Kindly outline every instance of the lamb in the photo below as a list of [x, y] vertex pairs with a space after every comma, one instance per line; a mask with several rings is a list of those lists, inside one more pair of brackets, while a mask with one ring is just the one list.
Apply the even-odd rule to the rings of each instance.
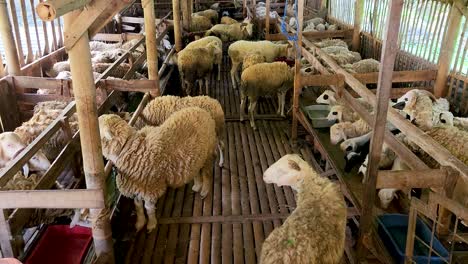
[[350, 73], [365, 73], [378, 72], [380, 67], [380, 62], [374, 59], [365, 59], [360, 61], [350, 64], [343, 65], [343, 69], [344, 69]]
[[247, 55], [254, 53], [260, 55], [265, 56], [266, 62], [273, 62], [275, 58], [280, 57], [286, 57], [289, 55], [291, 46], [290, 44], [275, 44], [271, 42], [267, 41], [238, 41], [231, 44], [228, 49], [228, 53], [232, 63], [231, 72], [231, 76], [232, 84], [235, 89], [237, 88], [237, 83], [240, 82], [240, 77], [238, 74], [239, 67], [242, 62]]
[[207, 17], [194, 14], [192, 14], [190, 26], [190, 32], [194, 32], [205, 31], [211, 28], [212, 26], [212, 24], [210, 18]]
[[[122, 78], [123, 78], [126, 73], [130, 70], [131, 66], [127, 63], [121, 63], [115, 68], [110, 72], [109, 76], [113, 77]], [[113, 63], [94, 63], [93, 62], [92, 67], [93, 72], [102, 73], [108, 69], [112, 64]]]
[[252, 54], [245, 56], [243, 61], [242, 64], [242, 72], [247, 68], [251, 66], [256, 64], [265, 62], [266, 60], [265, 56], [256, 54]]
[[217, 36], [224, 42], [241, 40], [251, 38], [253, 33], [253, 24], [249, 23], [237, 23], [229, 25], [219, 24], [215, 25], [205, 33], [205, 36], [210, 36], [212, 35]]
[[321, 50], [326, 53], [338, 63], [339, 65], [350, 64], [357, 62], [361, 60], [362, 60], [361, 55], [357, 52], [349, 51], [347, 47], [337, 46], [330, 46], [328, 47], [322, 48]]
[[264, 241], [261, 252], [260, 263], [339, 263], [344, 251], [346, 232], [346, 203], [338, 185], [324, 177], [320, 177], [314, 169], [296, 154], [289, 154], [284, 156], [266, 170], [263, 177], [265, 183], [275, 183], [279, 186], [288, 185], [298, 190], [297, 201], [297, 207], [285, 221], [281, 227], [275, 229]]
[[206, 10], [200, 11], [193, 14], [196, 15], [206, 17], [209, 19], [212, 24], [216, 24], [218, 21], [218, 12], [212, 9], [208, 9]]
[[339, 46], [348, 48], [348, 45], [343, 40], [339, 39], [327, 39], [319, 42], [314, 43], [317, 47], [322, 48], [323, 48], [331, 46]]
[[120, 43], [116, 43], [110, 44], [112, 43], [106, 43], [98, 41], [90, 41], [89, 43], [91, 52], [92, 51], [103, 51], [116, 49], [122, 47], [122, 44]]
[[184, 49], [177, 54], [177, 62], [178, 68], [182, 82], [182, 86], [186, 95], [190, 95], [195, 81], [199, 80], [199, 85], [200, 95], [202, 92], [202, 79], [205, 79], [205, 84], [206, 94], [208, 94], [208, 90], [210, 78], [215, 60], [217, 58], [222, 54], [222, 51], [216, 42], [211, 42], [205, 47], [201, 47], [186, 49]]
[[225, 144], [225, 136], [224, 113], [221, 105], [217, 100], [207, 96], [186, 97], [168, 96], [161, 96], [155, 98], [148, 103], [141, 113], [140, 118], [137, 122], [136, 127], [141, 128], [144, 124], [154, 126], [159, 126], [173, 113], [179, 110], [189, 107], [199, 107], [209, 112], [214, 120], [215, 120], [217, 137], [219, 141], [218, 147], [220, 156], [219, 166], [222, 167], [224, 162], [223, 151]]
[[196, 107], [188, 107], [175, 112], [159, 127], [144, 127], [139, 133], [118, 116], [111, 114], [99, 116], [99, 124], [103, 155], [108, 159], [113, 162], [119, 173], [116, 180], [117, 186], [122, 195], [134, 198], [137, 209], [137, 219], [136, 228], [138, 232], [145, 225], [145, 217], [143, 213], [143, 202], [144, 200], [148, 219], [147, 229], [150, 233], [156, 226], [155, 205], [159, 197], [163, 195], [168, 187], [176, 188], [195, 180], [192, 190], [199, 192], [204, 199], [211, 188], [212, 165], [215, 154], [216, 140], [215, 122], [207, 111]]
[[325, 25], [323, 24], [319, 24], [315, 26], [315, 29], [318, 31], [325, 31], [326, 29]]
[[228, 16], [224, 16], [221, 18], [221, 22], [219, 23], [224, 24], [230, 25], [233, 24], [238, 23], [238, 21]]
[[289, 68], [285, 62], [273, 62], [271, 63], [262, 63], [251, 66], [242, 72], [240, 93], [241, 97], [240, 114], [240, 119], [242, 122], [244, 118], [243, 113], [245, 107], [246, 99], [249, 98], [249, 106], [248, 110], [250, 117], [250, 121], [251, 127], [255, 130], [256, 128], [254, 120], [254, 115], [256, 108], [257, 100], [259, 96], [276, 95], [278, 96], [278, 109], [277, 113], [284, 117], [284, 109], [286, 92], [293, 87], [294, 77], [294, 68]]
[[440, 126], [445, 125], [450, 126], [454, 126], [462, 130], [468, 131], [468, 118], [458, 117], [454, 117], [453, 113], [449, 111], [443, 111], [438, 114], [434, 114], [433, 117], [433, 126]]
[[346, 122], [353, 122], [359, 120], [360, 118], [359, 114], [355, 113], [353, 110], [346, 106], [342, 105], [335, 105], [333, 106], [332, 106], [329, 113], [327, 117], [327, 120], [331, 121]]
[[414, 89], [409, 91], [404, 95], [397, 100], [397, 103], [392, 107], [399, 109], [403, 108], [402, 110], [412, 116], [416, 125], [424, 131], [431, 129], [433, 121], [432, 122], [433, 110], [433, 103], [435, 100], [434, 96], [428, 92], [423, 90]]
[[59, 61], [61, 62], [56, 62], [52, 67], [51, 69], [46, 70], [46, 75], [50, 77], [55, 78], [58, 74], [60, 72], [66, 71], [70, 71], [70, 62], [68, 61]]
[[222, 48], [223, 48], [222, 43], [222, 42], [218, 37], [212, 36], [208, 36], [192, 42], [188, 44], [185, 48], [185, 49], [198, 48], [202, 48], [206, 47], [209, 43], [213, 42], [218, 45], [219, 48], [215, 54], [214, 62], [213, 64], [217, 65], [218, 71], [218, 78], [217, 76], [218, 81], [220, 80], [221, 72], [221, 67], [223, 55]]
[[328, 32], [329, 31], [339, 30], [339, 26], [334, 24], [330, 25], [327, 27]]
[[367, 123], [363, 119], [359, 119], [359, 120], [352, 123], [350, 122], [344, 122], [332, 125], [330, 129], [330, 140], [333, 145], [335, 145], [343, 140], [350, 138], [357, 137], [368, 133], [371, 129]]
[[[378, 196], [380, 200], [381, 207], [384, 209], [388, 208], [389, 205], [394, 198], [397, 198], [397, 194], [398, 189], [392, 188], [389, 188], [385, 189], [380, 189], [378, 193]], [[400, 157], [396, 157], [392, 166], [391, 170], [396, 171], [404, 170], [408, 170], [409, 168], [401, 159]]]
[[97, 52], [92, 58], [92, 63], [112, 63], [116, 61], [119, 58], [127, 52], [123, 49], [119, 48], [116, 49], [103, 51], [101, 52]]

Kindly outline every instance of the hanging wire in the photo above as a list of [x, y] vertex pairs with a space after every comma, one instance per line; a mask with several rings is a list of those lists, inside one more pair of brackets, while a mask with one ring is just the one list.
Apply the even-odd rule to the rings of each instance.
[[[295, 31], [297, 32], [293, 35], [291, 35], [288, 33], [286, 21], [287, 14], [288, 0], [285, 0], [285, 5], [283, 17], [281, 24], [281, 33], [286, 36], [286, 37], [289, 41], [293, 41], [297, 46], [298, 34], [298, 30]], [[299, 27], [298, 16], [298, 9], [297, 0], [295, 0], [295, 4], [293, 5], [294, 9], [294, 15], [296, 26], [297, 29]]]

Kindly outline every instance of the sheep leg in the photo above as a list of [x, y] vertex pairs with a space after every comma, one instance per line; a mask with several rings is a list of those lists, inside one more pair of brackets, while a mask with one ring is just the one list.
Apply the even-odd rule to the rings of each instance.
[[279, 105], [280, 115], [284, 117], [285, 116], [284, 113], [285, 101], [286, 93], [281, 93], [279, 96], [280, 103]]
[[281, 99], [281, 95], [279, 92], [277, 96], [278, 98], [278, 105], [277, 114], [278, 116], [281, 112], [281, 106], [282, 102]]
[[202, 188], [202, 176], [200, 174], [196, 174], [198, 175], [195, 175], [194, 180], [194, 184], [192, 188], [192, 191], [196, 192], [200, 192], [200, 191]]
[[256, 108], [257, 103], [256, 98], [255, 100], [251, 100], [248, 111], [250, 116], [250, 121], [251, 127], [255, 130], [257, 130], [255, 123], [254, 116]]
[[223, 167], [224, 163], [224, 157], [223, 148], [224, 150], [223, 142], [220, 140], [217, 145], [218, 150], [219, 154], [219, 167]]
[[207, 97], [209, 93], [209, 88], [210, 80], [209, 82], [210, 76], [206, 76], [205, 79], [205, 87]]
[[237, 82], [238, 76], [237, 78], [239, 64], [234, 62], [233, 61], [232, 66], [230, 74], [231, 72], [231, 78], [232, 84], [234, 89], [237, 89]]
[[202, 184], [202, 188], [200, 193], [201, 199], [205, 198], [208, 194], [211, 188], [212, 184], [211, 182], [212, 178], [212, 174], [213, 170], [212, 169], [213, 159], [213, 155], [211, 155], [206, 161], [202, 169], [201, 168]]
[[199, 89], [199, 95], [203, 95], [203, 79], [199, 79], [198, 81]]
[[246, 102], [246, 98], [245, 94], [241, 91], [240, 93], [241, 95], [240, 112], [240, 121], [242, 122], [244, 119], [244, 111]]
[[147, 231], [149, 233], [151, 233], [155, 228], [157, 224], [157, 221], [155, 213], [156, 206], [155, 203], [153, 203], [145, 201], [145, 208], [148, 216]]
[[217, 80], [220, 81], [221, 77], [221, 62], [217, 64], [218, 72]]
[[138, 232], [142, 229], [146, 222], [146, 220], [143, 209], [143, 200], [140, 199], [140, 198], [136, 198], [134, 199], [134, 203], [135, 205], [137, 218], [135, 226], [137, 232]]

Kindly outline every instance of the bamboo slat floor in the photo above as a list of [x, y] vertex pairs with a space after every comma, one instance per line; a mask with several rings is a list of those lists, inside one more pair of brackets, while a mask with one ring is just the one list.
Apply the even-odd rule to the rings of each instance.
[[[229, 72], [230, 66], [229, 58], [225, 55], [220, 82], [216, 80], [216, 75], [212, 76], [210, 96], [219, 100], [223, 107], [226, 117], [226, 133], [225, 164], [223, 168], [213, 165], [213, 186], [209, 195], [203, 200], [191, 190], [191, 184], [177, 189], [170, 189], [157, 203], [158, 226], [150, 235], [143, 231], [137, 234], [130, 246], [125, 258], [125, 263], [256, 263], [259, 259], [262, 243], [273, 229], [280, 226], [284, 220], [295, 207], [295, 197], [290, 187], [282, 188], [264, 183], [262, 177], [265, 170], [284, 154], [294, 152], [288, 137], [290, 126], [287, 121], [276, 118], [261, 118], [274, 116], [277, 105], [275, 98], [260, 99], [258, 107], [257, 131], [252, 130], [248, 122], [239, 123], [239, 113], [240, 99], [238, 90], [232, 88]], [[304, 148], [299, 152], [312, 163], [312, 154], [308, 148]], [[133, 223], [127, 225], [132, 227]]]

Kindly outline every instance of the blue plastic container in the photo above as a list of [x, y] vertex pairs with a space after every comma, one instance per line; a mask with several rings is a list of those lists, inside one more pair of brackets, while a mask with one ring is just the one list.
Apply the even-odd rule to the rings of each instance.
[[[389, 252], [397, 263], [404, 263], [405, 259], [406, 238], [408, 226], [408, 215], [398, 214], [386, 214], [378, 217], [378, 233]], [[424, 264], [428, 263], [429, 257], [429, 248], [422, 244], [419, 240], [415, 239], [413, 255], [413, 260], [419, 264]], [[430, 263], [438, 264], [439, 263], [446, 263], [442, 260], [448, 260], [449, 256], [449, 252], [444, 247], [436, 237], [434, 237], [433, 248], [441, 257], [440, 257], [434, 253], [431, 254]], [[431, 231], [429, 227], [418, 218], [417, 217], [416, 230], [416, 235], [423, 240], [426, 244], [430, 245], [431, 235]]]

